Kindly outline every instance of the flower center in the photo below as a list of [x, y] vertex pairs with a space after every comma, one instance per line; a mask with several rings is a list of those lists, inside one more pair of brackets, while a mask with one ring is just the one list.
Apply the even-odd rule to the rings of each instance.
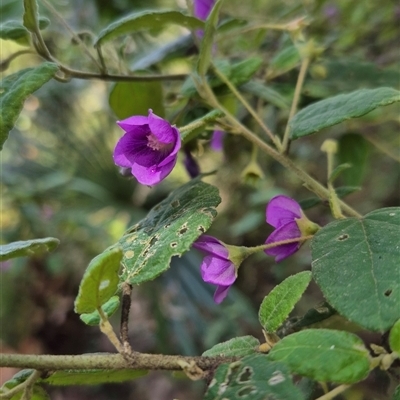
[[152, 133], [150, 133], [147, 137], [148, 142], [147, 145], [149, 147], [153, 150], [159, 151], [166, 152], [172, 148], [174, 144], [170, 143], [166, 143], [160, 142], [156, 136]]

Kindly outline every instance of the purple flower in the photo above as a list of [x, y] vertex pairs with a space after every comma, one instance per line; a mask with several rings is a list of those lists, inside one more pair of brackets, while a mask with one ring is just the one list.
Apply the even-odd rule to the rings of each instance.
[[219, 151], [223, 150], [223, 139], [225, 134], [226, 133], [220, 130], [215, 130], [213, 133], [212, 139], [211, 140], [210, 147], [215, 151]]
[[217, 288], [214, 294], [214, 301], [219, 304], [224, 300], [228, 293], [230, 287], [236, 279], [237, 275], [237, 268], [229, 257], [229, 250], [222, 242], [215, 238], [207, 235], [202, 235], [192, 246], [208, 254], [205, 256], [201, 265], [201, 272], [202, 278], [205, 282], [217, 285]]
[[216, 0], [194, 0], [194, 16], [198, 18], [199, 19], [203, 20], [207, 19], [207, 18], [213, 7]]
[[191, 150], [186, 149], [184, 150], [185, 156], [184, 161], [184, 165], [190, 177], [193, 178], [197, 177], [200, 173], [200, 168], [197, 162], [193, 157], [190, 151]]
[[125, 168], [130, 168], [133, 176], [142, 184], [151, 186], [157, 184], [165, 178], [172, 170], [176, 163], [177, 158], [177, 154], [181, 146], [181, 141], [179, 132], [177, 128], [169, 124], [169, 122], [157, 116], [150, 109], [148, 116], [133, 116], [116, 123], [126, 132], [123, 137], [119, 140], [114, 150], [113, 158], [116, 165]]
[[[300, 206], [295, 200], [283, 195], [279, 195], [271, 199], [266, 210], [266, 221], [275, 228], [276, 228], [267, 239], [265, 243], [267, 244], [290, 239], [300, 238], [302, 234], [296, 221], [302, 219], [304, 215]], [[301, 247], [301, 241], [293, 243], [284, 244], [265, 250], [265, 253], [271, 256], [275, 256], [275, 261], [279, 262], [296, 252]]]

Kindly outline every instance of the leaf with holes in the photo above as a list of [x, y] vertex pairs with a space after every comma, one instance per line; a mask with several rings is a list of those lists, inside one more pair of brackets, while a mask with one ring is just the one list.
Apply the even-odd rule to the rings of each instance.
[[351, 93], [343, 94], [320, 101], [312, 104], [303, 109], [294, 116], [290, 122], [290, 134], [292, 139], [297, 139], [317, 132], [324, 128], [335, 125], [352, 118], [360, 117], [379, 107], [391, 104], [400, 101], [400, 91], [386, 87], [372, 89], [362, 89]]
[[209, 386], [204, 398], [206, 400], [241, 400], [245, 399], [258, 400], [272, 399], [277, 400], [304, 400], [304, 395], [293, 383], [287, 367], [283, 363], [272, 362], [264, 355], [259, 354], [246, 357], [239, 361], [229, 364], [223, 364], [219, 366]]
[[314, 237], [311, 244], [313, 277], [321, 289], [328, 302], [344, 317], [370, 330], [383, 332], [390, 328], [400, 317], [400, 287], [399, 272], [400, 246], [399, 240], [400, 234], [400, 208], [395, 207], [376, 210], [359, 219], [355, 218], [342, 219], [331, 223], [320, 230]]
[[127, 16], [109, 25], [100, 32], [95, 45], [96, 46], [102, 45], [108, 41], [119, 36], [133, 33], [145, 29], [149, 30], [160, 29], [175, 24], [190, 29], [198, 29], [204, 27], [204, 23], [196, 18], [182, 14], [181, 12], [168, 10], [144, 10]]
[[286, 319], [308, 286], [311, 280], [311, 271], [305, 271], [289, 277], [273, 289], [264, 299], [259, 310], [259, 320], [266, 332], [275, 332], [282, 324]]
[[171, 257], [181, 255], [189, 249], [194, 241], [209, 228], [217, 213], [215, 208], [220, 202], [217, 188], [203, 182], [198, 179], [194, 179], [171, 193], [167, 198], [153, 208], [145, 219], [129, 229], [119, 242], [123, 249], [123, 253], [121, 281], [136, 284], [151, 280], [169, 268]]
[[273, 361], [281, 362], [287, 365], [292, 373], [294, 373], [311, 378], [317, 381], [343, 383], [355, 383], [367, 377], [370, 367], [369, 352], [364, 346], [363, 341], [357, 336], [347, 332], [324, 329], [308, 329], [285, 337], [274, 346], [270, 351], [268, 358]]
[[120, 268], [120, 264], [122, 257], [122, 248], [114, 246], [105, 250], [104, 252], [97, 256], [92, 260], [87, 268], [80, 284], [78, 295], [75, 301], [75, 312], [81, 314], [92, 313], [107, 302], [115, 293], [117, 289], [119, 280], [118, 277], [118, 272]]
[[50, 237], [44, 238], [13, 242], [5, 245], [0, 245], [0, 261], [5, 261], [9, 259], [34, 255], [40, 254], [47, 251], [53, 251], [58, 245], [60, 243], [58, 239]]
[[210, 349], [204, 352], [202, 355], [211, 357], [214, 356], [221, 356], [225, 357], [232, 356], [238, 356], [242, 357], [247, 355], [254, 354], [259, 347], [260, 343], [257, 339], [252, 336], [245, 336], [241, 337], [237, 337], [222, 343], [217, 344]]
[[36, 67], [24, 69], [6, 77], [0, 82], [0, 101], [2, 109], [0, 115], [0, 151], [8, 136], [9, 131], [13, 128], [20, 112], [21, 112], [24, 102], [28, 96], [37, 90], [54, 76], [58, 70], [58, 66], [55, 63], [45, 62]]

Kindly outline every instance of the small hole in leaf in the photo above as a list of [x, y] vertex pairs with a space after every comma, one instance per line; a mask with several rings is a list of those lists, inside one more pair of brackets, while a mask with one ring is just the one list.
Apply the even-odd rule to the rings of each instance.
[[281, 383], [285, 381], [285, 377], [283, 375], [280, 371], [275, 371], [272, 376], [268, 381], [269, 385], [273, 386]]
[[177, 242], [173, 242], [169, 245], [173, 248], [177, 247], [178, 242], [177, 244]]
[[149, 246], [151, 246], [155, 244], [158, 240], [159, 239], [155, 236], [153, 236], [150, 241]]
[[167, 224], [163, 227], [166, 229], [170, 227], [171, 225], [172, 224]]
[[348, 234], [343, 234], [339, 236], [338, 239], [340, 241], [346, 240], [350, 237], [349, 236]]
[[239, 383], [246, 382], [250, 381], [252, 373], [252, 369], [249, 367], [245, 367], [242, 373], [239, 375], [238, 380]]
[[246, 397], [253, 394], [257, 393], [257, 388], [253, 386], [246, 386], [242, 388], [237, 392], [237, 395], [240, 397]]
[[392, 294], [392, 289], [389, 289], [385, 291], [384, 295], [388, 297]]
[[187, 232], [188, 228], [187, 227], [183, 227], [185, 228], [180, 229], [179, 234], [183, 234]]
[[198, 228], [198, 231], [202, 232], [200, 233], [205, 233], [205, 228], [204, 227], [200, 225]]

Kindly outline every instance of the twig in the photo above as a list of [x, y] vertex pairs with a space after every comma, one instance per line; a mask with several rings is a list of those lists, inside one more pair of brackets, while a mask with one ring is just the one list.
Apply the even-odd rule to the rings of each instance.
[[131, 303], [131, 299], [132, 287], [131, 285], [125, 282], [122, 286], [122, 302], [121, 313], [120, 332], [122, 343], [124, 350], [128, 353], [132, 353], [132, 349], [129, 342], [129, 326], [128, 328], [129, 320], [129, 315]]
[[56, 16], [64, 27], [71, 35], [74, 40], [81, 45], [84, 51], [93, 62], [98, 67], [101, 72], [103, 72], [102, 66], [100, 65], [98, 61], [94, 58], [89, 49], [86, 45], [81, 39], [71, 28], [65, 20], [60, 13], [58, 13], [56, 9], [46, 0], [40, 0], [43, 4], [52, 14]]
[[289, 115], [282, 142], [282, 148], [283, 152], [287, 152], [290, 141], [289, 135], [290, 131], [290, 122], [294, 115], [296, 114], [301, 92], [303, 85], [306, 73], [310, 62], [310, 59], [307, 55], [302, 61], [296, 85], [293, 99]]
[[147, 370], [163, 370], [178, 371], [182, 370], [182, 363], [195, 364], [204, 371], [213, 370], [223, 363], [230, 363], [238, 360], [240, 357], [220, 357], [222, 356], [208, 357], [199, 356], [195, 357], [170, 355], [149, 354], [133, 352], [135, 358], [129, 361], [126, 360], [122, 354], [108, 353], [101, 353], [77, 355], [31, 355], [9, 354], [0, 354], [0, 367], [27, 368], [50, 371], [65, 370], [71, 370], [107, 369], [118, 370], [122, 369]]
[[269, 128], [262, 120], [252, 107], [249, 104], [232, 83], [215, 65], [212, 65], [215, 73], [228, 87], [231, 91], [238, 99], [257, 122], [276, 146], [279, 149], [281, 145], [277, 138]]
[[349, 385], [344, 384], [337, 387], [331, 391], [316, 399], [317, 400], [329, 400], [333, 399], [333, 398], [346, 390], [351, 386]]

